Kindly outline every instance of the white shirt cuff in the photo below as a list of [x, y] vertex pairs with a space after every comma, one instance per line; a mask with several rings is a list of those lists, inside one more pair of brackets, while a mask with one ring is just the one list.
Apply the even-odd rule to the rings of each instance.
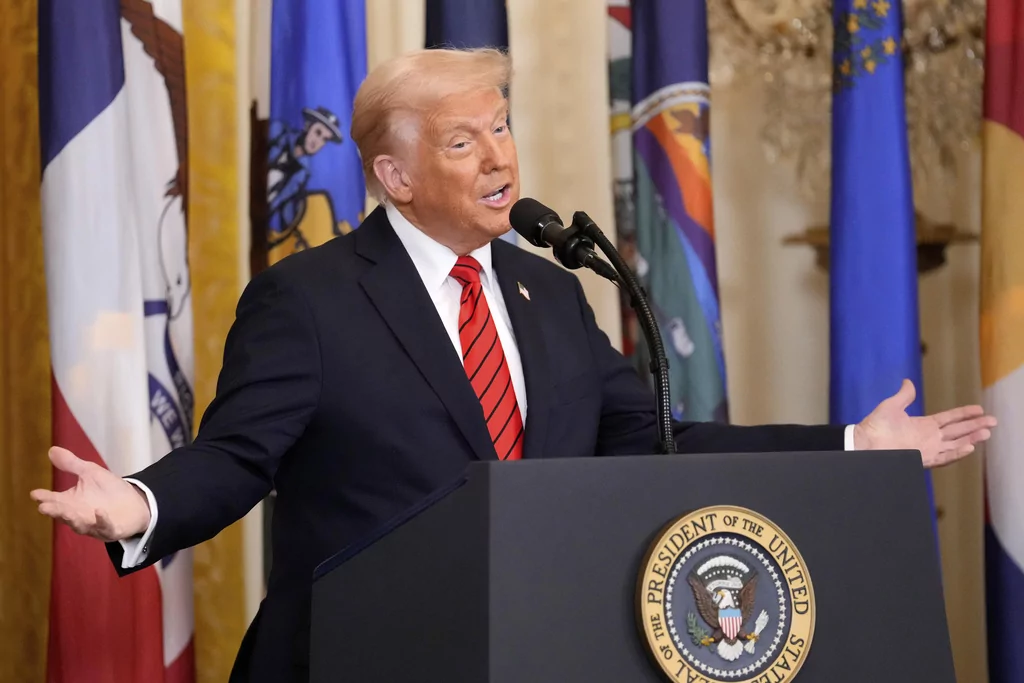
[[157, 522], [158, 514], [157, 505], [153, 493], [146, 485], [135, 479], [125, 478], [126, 481], [138, 487], [145, 494], [149, 507], [151, 518], [149, 525], [144, 534], [139, 538], [128, 539], [119, 541], [124, 551], [121, 564], [122, 569], [133, 568], [144, 562], [148, 555], [149, 549], [148, 544]]
[[854, 437], [855, 425], [849, 425], [845, 428], [844, 435], [844, 450], [849, 451], [857, 450], [854, 443]]

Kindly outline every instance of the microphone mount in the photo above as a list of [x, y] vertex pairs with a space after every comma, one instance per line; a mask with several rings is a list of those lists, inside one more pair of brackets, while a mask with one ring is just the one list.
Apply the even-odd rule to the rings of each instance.
[[582, 266], [591, 269], [599, 275], [614, 282], [618, 282], [618, 275], [615, 269], [599, 257], [594, 250], [595, 242], [574, 224], [569, 227], [555, 233], [549, 241], [557, 261], [567, 268], [576, 270]]
[[659, 444], [662, 453], [671, 454], [676, 452], [672, 424], [671, 400], [669, 376], [669, 364], [658, 326], [643, 289], [633, 274], [632, 270], [593, 220], [584, 211], [576, 211], [570, 229], [575, 228], [603, 251], [617, 273], [617, 280], [628, 292], [631, 306], [637, 314], [637, 318], [646, 340], [651, 358], [649, 369], [654, 378], [656, 395]]
[[615, 269], [600, 258], [594, 250], [595, 242], [576, 226], [565, 227], [558, 216], [550, 209], [532, 198], [523, 198], [516, 202], [510, 213], [510, 221], [514, 230], [535, 246], [551, 248], [556, 259], [565, 268], [574, 270], [584, 266], [614, 282], [618, 282], [618, 275]]

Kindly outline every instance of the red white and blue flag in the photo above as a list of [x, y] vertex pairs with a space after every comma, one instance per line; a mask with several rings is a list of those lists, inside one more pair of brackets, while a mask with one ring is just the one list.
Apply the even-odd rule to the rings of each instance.
[[1020, 419], [1024, 412], [1024, 196], [1024, 0], [988, 0], [983, 138], [984, 148], [980, 334], [982, 382], [986, 409], [1001, 421], [985, 451], [988, 522], [986, 538], [986, 577], [989, 654], [989, 680], [993, 683], [1018, 683], [1024, 680], [1024, 422]]
[[[186, 219], [187, 196], [186, 121], [181, 0], [39, 0], [39, 70], [43, 221], [52, 366], [54, 443], [123, 476], [138, 470], [191, 439], [193, 412], [192, 326]], [[48, 682], [125, 683], [139, 681], [173, 683], [194, 681], [191, 553], [185, 551], [119, 580], [103, 545], [58, 523], [54, 529]], [[54, 471], [54, 490], [73, 487], [74, 476]]]

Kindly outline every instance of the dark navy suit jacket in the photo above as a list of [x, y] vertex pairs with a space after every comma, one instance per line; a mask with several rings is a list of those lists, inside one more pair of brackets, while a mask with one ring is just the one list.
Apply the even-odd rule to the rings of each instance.
[[[152, 490], [160, 513], [144, 564], [207, 540], [238, 519], [276, 488], [272, 569], [266, 597], [241, 646], [232, 680], [283, 683], [307, 678], [312, 571], [322, 561], [462, 475], [468, 462], [496, 458], [478, 401], [420, 277], [382, 209], [376, 209], [355, 232], [287, 258], [252, 279], [239, 301], [236, 320], [228, 336], [217, 394], [204, 416], [196, 440], [133, 476]], [[523, 363], [528, 404], [524, 458], [565, 458], [654, 453], [657, 440], [654, 396], [599, 328], [574, 274], [499, 239], [492, 244], [493, 263]], [[677, 445], [680, 452], [733, 452], [843, 449], [843, 427], [743, 426], [676, 424]], [[120, 573], [121, 547], [115, 542], [107, 547]], [[520, 295], [517, 282], [528, 288], [530, 300]]]

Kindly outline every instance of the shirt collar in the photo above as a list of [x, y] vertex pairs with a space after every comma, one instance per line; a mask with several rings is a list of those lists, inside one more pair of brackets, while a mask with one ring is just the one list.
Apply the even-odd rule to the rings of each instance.
[[[443, 286], [459, 257], [452, 250], [436, 241], [415, 226], [392, 204], [388, 203], [385, 208], [389, 222], [411, 258], [428, 291], [435, 291]], [[493, 283], [493, 273], [491, 253], [491, 246], [489, 243], [469, 253], [482, 265], [481, 277]]]

